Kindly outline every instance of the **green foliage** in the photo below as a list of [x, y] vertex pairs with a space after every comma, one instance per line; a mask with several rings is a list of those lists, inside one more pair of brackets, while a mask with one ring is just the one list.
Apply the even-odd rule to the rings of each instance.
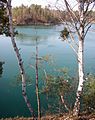
[[69, 32], [67, 28], [65, 26], [63, 31], [62, 29], [60, 36], [64, 39], [68, 37], [69, 36]]
[[[59, 112], [60, 113], [65, 111], [66, 113], [67, 111], [67, 110], [64, 106], [64, 104], [68, 104], [66, 105], [71, 108], [73, 103], [71, 99], [70, 103], [69, 100], [70, 99], [72, 98], [73, 88], [71, 82], [72, 78], [71, 80], [71, 76], [70, 78], [68, 74], [68, 69], [64, 68], [60, 68], [62, 69], [59, 69], [55, 72], [57, 72], [57, 75], [53, 76], [55, 75], [49, 75], [49, 74], [44, 77], [46, 77], [45, 80], [46, 80], [44, 85], [40, 93], [46, 95], [47, 100], [48, 110], [52, 112], [53, 113]], [[63, 105], [62, 101], [62, 97], [61, 99], [62, 95], [65, 102]], [[52, 102], [53, 100], [53, 104]]]
[[64, 75], [62, 76], [57, 76], [47, 75], [45, 87], [43, 88], [43, 92], [46, 93], [50, 94], [51, 95], [56, 96], [57, 95], [58, 96], [63, 95], [63, 96], [69, 92], [71, 88], [70, 82], [70, 78], [67, 74], [67, 71], [64, 71], [67, 69], [60, 69], [60, 72], [63, 72]]
[[85, 111], [90, 112], [95, 111], [95, 76], [91, 74], [86, 77], [88, 78], [84, 85], [83, 95], [82, 96], [83, 102], [83, 106], [84, 110], [87, 110]]
[[[21, 86], [22, 84], [22, 79], [20, 74], [19, 74], [15, 76], [14, 77], [14, 81], [9, 84], [13, 87]], [[26, 76], [26, 82], [27, 86], [31, 86], [32, 84], [32, 77], [31, 79], [30, 75], [26, 74], [25, 78]]]
[[7, 14], [6, 10], [7, 12], [5, 4], [6, 2], [6, 0], [3, 0], [1, 1], [0, 2], [0, 35], [5, 34], [7, 36], [9, 36], [10, 35], [9, 30], [9, 20]]
[[[0, 35], [5, 34], [6, 36], [10, 36], [9, 23], [9, 18], [7, 14], [7, 10], [6, 6], [7, 2], [6, 0], [1, 0], [0, 3]], [[14, 28], [14, 35], [18, 34], [17, 30], [16, 32]]]
[[64, 68], [57, 69], [57, 72], [61, 73], [64, 77], [66, 79], [70, 79], [69, 75], [68, 74], [68, 69], [64, 67]]
[[3, 64], [5, 63], [0, 61], [0, 78], [2, 76], [3, 70]]
[[[26, 81], [27, 85], [31, 85], [32, 81], [32, 80], [30, 76], [26, 74]], [[20, 74], [16, 76], [16, 80], [17, 84], [22, 84], [22, 79]]]

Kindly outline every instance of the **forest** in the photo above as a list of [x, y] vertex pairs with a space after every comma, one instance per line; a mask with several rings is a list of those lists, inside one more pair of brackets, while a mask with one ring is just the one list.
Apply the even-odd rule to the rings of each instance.
[[46, 6], [45, 8], [42, 8], [41, 5], [37, 5], [33, 4], [32, 5], [28, 6], [30, 7], [22, 5], [19, 7], [14, 8], [12, 9], [13, 15], [13, 21], [18, 25], [22, 25], [20, 24], [25, 25], [23, 24], [28, 25], [32, 24], [31, 25], [36, 23], [39, 24], [56, 24], [60, 23], [60, 18], [59, 20], [60, 12], [57, 10], [50, 10], [50, 8]]
[[[76, 1], [77, 3], [78, 8], [75, 12], [71, 7], [71, 4], [69, 4], [68, 0], [63, 0], [65, 5], [65, 10], [61, 11], [63, 10], [57, 9], [59, 10], [52, 9], [48, 7], [42, 8], [41, 5], [35, 5], [33, 4], [28, 7], [23, 5], [19, 7], [12, 8], [11, 4], [12, 0], [1, 0], [0, 3], [0, 35], [5, 37], [10, 38], [12, 50], [11, 51], [13, 50], [16, 58], [17, 64], [16, 68], [18, 69], [19, 67], [19, 74], [18, 79], [20, 80], [21, 84], [20, 88], [22, 92], [23, 103], [27, 106], [25, 108], [28, 110], [30, 117], [26, 118], [22, 117], [23, 118], [15, 118], [13, 119], [17, 119], [44, 120], [94, 120], [95, 118], [95, 74], [90, 71], [87, 73], [85, 69], [86, 69], [85, 63], [84, 56], [86, 55], [85, 46], [86, 39], [90, 29], [94, 24], [95, 13], [93, 10], [95, 5], [95, 1], [91, 0]], [[59, 24], [63, 24], [64, 26], [60, 32], [60, 34], [56, 34], [61, 38], [61, 42], [66, 42], [73, 52], [73, 54], [77, 57], [75, 57], [77, 66], [77, 71], [73, 71], [78, 75], [76, 76], [69, 75], [68, 70], [67, 68], [55, 69], [57, 68], [53, 69], [57, 71], [55, 75], [47, 73], [48, 70], [44, 68], [41, 65], [41, 70], [44, 72], [40, 72], [39, 67], [42, 63], [49, 64], [50, 55], [40, 56], [39, 55], [40, 51], [39, 46], [39, 36], [37, 36], [37, 31], [36, 30], [37, 25], [49, 25], [50, 28], [52, 24], [53, 25], [57, 25]], [[16, 37], [22, 35], [21, 33], [22, 32], [15, 31], [15, 27], [18, 26], [22, 26], [26, 25], [35, 25], [35, 29], [32, 30], [36, 31], [36, 32], [32, 34], [29, 38], [33, 39], [35, 43], [35, 45], [30, 48], [35, 47], [35, 51], [34, 55], [32, 52], [32, 57], [35, 63], [33, 65], [32, 62], [29, 66], [33, 69], [35, 74], [31, 74], [33, 77], [34, 82], [35, 80], [35, 84], [32, 83], [34, 88], [34, 92], [36, 97], [33, 96], [32, 101], [36, 99], [36, 107], [33, 106], [34, 103], [30, 101], [29, 92], [29, 88], [28, 90], [26, 89], [30, 86], [27, 86], [27, 78], [26, 69], [24, 61], [25, 60], [23, 56], [24, 52], [28, 51], [20, 52], [21, 49], [18, 46], [17, 42]], [[45, 97], [44, 102], [43, 104], [46, 105], [49, 112], [49, 116], [46, 110], [44, 114], [43, 115], [41, 107], [42, 103], [41, 98], [42, 95], [46, 96]], [[3, 69], [3, 65], [7, 63], [5, 62], [0, 60], [0, 77], [2, 80]], [[40, 78], [39, 77], [41, 73], [44, 80], [44, 84], [41, 89], [39, 83], [41, 83], [41, 81], [39, 82]], [[48, 102], [51, 98], [52, 102], [50, 105], [49, 106], [47, 100]], [[23, 31], [27, 31], [27, 27], [25, 27]], [[61, 55], [61, 61], [59, 62], [64, 62]], [[47, 35], [49, 36], [49, 34], [54, 34], [54, 33], [50, 31], [51, 32]], [[88, 38], [90, 42], [91, 37], [88, 37]], [[40, 32], [44, 33], [40, 28]], [[54, 40], [54, 36], [50, 38]], [[28, 30], [33, 28], [31, 26]], [[49, 28], [48, 28], [45, 34], [47, 33]], [[58, 40], [56, 44], [60, 43]], [[22, 36], [19, 38], [23, 37], [21, 39], [25, 38]], [[21, 31], [22, 29], [18, 27]], [[33, 35], [36, 34], [36, 37], [34, 36]], [[61, 52], [59, 53], [63, 52], [65, 51], [59, 51]], [[0, 112], [2, 111], [0, 108]], [[45, 48], [44, 50], [41, 51], [45, 51]], [[70, 56], [70, 54], [67, 55]], [[24, 46], [23, 49], [24, 51]], [[57, 50], [56, 53], [57, 55]], [[10, 100], [12, 99], [11, 97]], [[57, 112], [54, 111], [56, 110]]]
[[[42, 8], [41, 5], [37, 5], [33, 4], [28, 7], [29, 6], [25, 6], [22, 4], [21, 6], [13, 8], [12, 10], [13, 16], [13, 22], [17, 25], [32, 25], [36, 23], [36, 24], [40, 24], [49, 25], [59, 24], [63, 22], [65, 21], [63, 20], [70, 21], [72, 20], [70, 18], [67, 11], [65, 10], [61, 10], [57, 8], [58, 9], [51, 9], [50, 6], [45, 6], [45, 8]], [[88, 17], [95, 17], [95, 12], [91, 10], [89, 11], [90, 13]], [[76, 16], [79, 17], [79, 14], [77, 10], [75, 11], [73, 11]], [[94, 23], [94, 20], [93, 21]]]

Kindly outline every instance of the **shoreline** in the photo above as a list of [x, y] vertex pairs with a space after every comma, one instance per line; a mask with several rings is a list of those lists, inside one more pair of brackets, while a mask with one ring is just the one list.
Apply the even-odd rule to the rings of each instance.
[[63, 23], [32, 23], [30, 24], [14, 24], [14, 26], [34, 26], [38, 25], [39, 26], [50, 26], [59, 25]]
[[[81, 114], [78, 116], [77, 117], [72, 115], [72, 112], [71, 114], [69, 113], [64, 113], [62, 114], [61, 112], [60, 114], [50, 115], [43, 116], [42, 115], [41, 120], [95, 120], [95, 113], [87, 114], [88, 113], [84, 114], [86, 113]], [[16, 116], [18, 117], [15, 117], [11, 118], [13, 117], [5, 118], [1, 118], [0, 120], [37, 120], [37, 118], [32, 119], [34, 118], [32, 117], [25, 117], [21, 116], [23, 117]]]

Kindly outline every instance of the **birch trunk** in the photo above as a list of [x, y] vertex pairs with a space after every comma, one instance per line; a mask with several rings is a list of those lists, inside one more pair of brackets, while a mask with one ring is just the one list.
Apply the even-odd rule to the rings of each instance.
[[38, 78], [38, 50], [37, 39], [36, 42], [36, 92], [37, 100], [38, 112], [38, 120], [42, 119], [41, 118], [40, 106], [40, 102], [39, 91]]
[[83, 70], [84, 66], [83, 59], [84, 54], [83, 56], [84, 52], [84, 2], [83, 1], [79, 2], [81, 1], [79, 0], [78, 5], [79, 3], [79, 11], [80, 17], [80, 21], [79, 25], [80, 23], [80, 28], [79, 33], [80, 33], [79, 37], [79, 41], [78, 54], [78, 68], [79, 80], [78, 87], [76, 95], [76, 102], [75, 103], [73, 112], [75, 113], [72, 113], [76, 116], [78, 116], [80, 109], [80, 98], [82, 93], [84, 80], [84, 68]]
[[64, 98], [64, 96], [62, 95], [60, 95], [61, 101], [67, 111], [69, 111], [69, 109], [66, 104]]
[[7, 3], [9, 18], [9, 23], [10, 31], [11, 41], [16, 55], [18, 63], [20, 70], [22, 81], [22, 94], [26, 104], [31, 114], [32, 116], [33, 114], [33, 110], [27, 96], [26, 89], [26, 83], [25, 72], [22, 59], [20, 53], [19, 54], [19, 49], [17, 47], [14, 37], [13, 23], [12, 18], [12, 13], [11, 0], [8, 0], [8, 5]]
[[76, 101], [74, 107], [74, 111], [73, 111], [75, 116], [78, 116], [80, 109], [80, 98], [82, 93], [84, 80], [84, 76], [83, 65], [83, 41], [81, 40], [79, 41], [79, 45], [78, 58], [78, 68], [79, 78], [79, 82], [77, 91], [76, 96]]

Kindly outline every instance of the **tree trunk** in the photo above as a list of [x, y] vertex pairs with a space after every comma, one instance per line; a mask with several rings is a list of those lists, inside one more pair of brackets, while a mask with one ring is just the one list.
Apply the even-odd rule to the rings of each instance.
[[75, 116], [78, 116], [80, 109], [80, 98], [82, 93], [84, 80], [84, 76], [83, 65], [83, 45], [84, 47], [83, 42], [82, 40], [79, 40], [79, 45], [78, 58], [78, 68], [79, 78], [79, 82], [77, 91], [76, 96], [76, 101], [74, 107], [74, 111], [73, 111]]
[[60, 95], [61, 101], [67, 111], [69, 111], [69, 109], [66, 104], [64, 98], [64, 96], [62, 95]]
[[78, 5], [79, 3], [79, 11], [80, 17], [80, 21], [79, 25], [80, 23], [80, 28], [79, 33], [80, 33], [79, 37], [79, 41], [78, 54], [78, 68], [79, 80], [78, 87], [76, 95], [76, 102], [75, 103], [73, 112], [75, 113], [72, 113], [76, 116], [78, 116], [80, 109], [80, 98], [82, 93], [84, 80], [84, 68], [83, 70], [84, 66], [83, 59], [84, 54], [83, 56], [84, 52], [84, 2], [82, 1], [81, 3], [80, 0], [79, 1]]
[[40, 103], [39, 91], [38, 78], [38, 50], [37, 39], [36, 41], [36, 93], [37, 99], [38, 111], [38, 120], [42, 119], [41, 118]]
[[33, 110], [27, 96], [26, 89], [26, 83], [25, 72], [22, 59], [20, 53], [19, 54], [19, 49], [17, 47], [14, 37], [13, 23], [12, 18], [12, 13], [11, 4], [11, 0], [8, 0], [8, 5], [7, 3], [9, 18], [9, 23], [10, 31], [11, 41], [16, 55], [18, 63], [20, 70], [22, 81], [22, 94], [24, 98], [26, 104], [31, 114], [32, 116], [33, 114]]

